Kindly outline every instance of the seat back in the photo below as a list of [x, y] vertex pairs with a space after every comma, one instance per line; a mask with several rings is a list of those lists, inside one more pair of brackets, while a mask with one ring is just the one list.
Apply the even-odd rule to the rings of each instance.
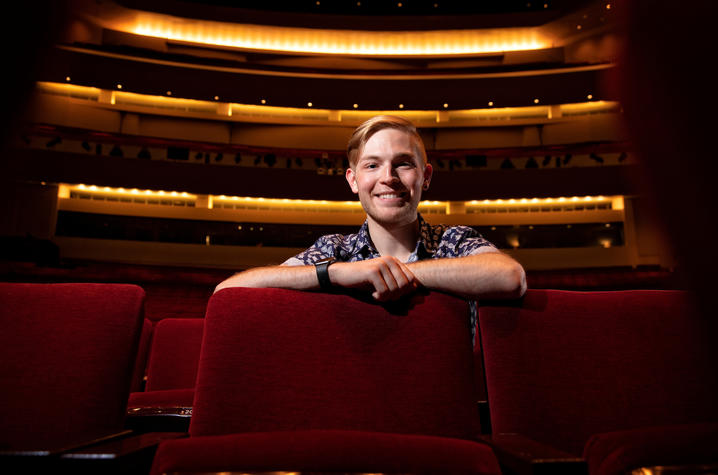
[[28, 284], [0, 283], [0, 388], [0, 406], [3, 415], [0, 425], [0, 447], [5, 450], [55, 449], [121, 431], [143, 322], [144, 291], [139, 286], [114, 284]]
[[436, 435], [465, 438], [474, 437], [478, 432], [467, 303], [457, 298], [437, 293], [417, 297], [411, 307], [405, 303], [383, 306], [346, 296], [277, 289], [228, 288], [214, 294], [208, 303], [190, 434], [194, 436], [248, 432], [308, 429], [336, 429]]
[[715, 397], [718, 385], [712, 342], [704, 321], [696, 313], [691, 294], [679, 291], [636, 290], [632, 291], [580, 292], [549, 290], [529, 290], [521, 303], [482, 306], [479, 310], [479, 320], [493, 433], [518, 433], [580, 456], [586, 441], [592, 434], [662, 424], [677, 424], [717, 419]]
[[147, 380], [145, 390], [150, 391], [193, 388], [195, 384], [204, 324], [204, 318], [167, 318], [161, 320], [155, 325], [147, 369]]
[[133, 373], [130, 392], [136, 392], [144, 390], [148, 360], [149, 351], [152, 338], [153, 326], [153, 322], [147, 318], [144, 318], [138, 350]]

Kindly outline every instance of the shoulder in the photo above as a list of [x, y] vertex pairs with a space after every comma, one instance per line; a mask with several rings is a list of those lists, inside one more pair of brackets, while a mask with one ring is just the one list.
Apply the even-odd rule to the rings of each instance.
[[491, 243], [487, 240], [476, 230], [469, 226], [459, 225], [457, 226], [436, 226], [440, 229], [441, 235], [438, 250], [441, 257], [451, 257], [466, 256], [491, 251], [495, 252], [499, 250]]
[[331, 234], [322, 236], [315, 241], [314, 244], [304, 251], [285, 261], [284, 265], [307, 265], [312, 264], [318, 260], [330, 257], [340, 257], [344, 249], [351, 244], [353, 235], [356, 240], [356, 235]]

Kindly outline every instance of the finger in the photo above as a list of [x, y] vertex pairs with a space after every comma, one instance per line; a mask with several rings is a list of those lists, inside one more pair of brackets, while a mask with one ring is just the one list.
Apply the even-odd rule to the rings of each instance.
[[380, 301], [384, 301], [389, 299], [392, 293], [397, 287], [396, 282], [388, 266], [383, 263], [378, 265], [373, 274], [372, 283], [374, 287], [374, 292], [373, 294], [374, 298]]
[[385, 261], [386, 266], [383, 270], [383, 278], [387, 285], [387, 291], [381, 296], [385, 300], [393, 300], [398, 299], [416, 290], [417, 286], [415, 277], [405, 264], [398, 260], [393, 258], [387, 258]]
[[406, 279], [403, 273], [400, 269], [398, 261], [390, 258], [383, 259], [380, 268], [381, 274], [389, 292], [394, 291], [399, 288], [405, 283]]
[[414, 288], [418, 288], [418, 280], [414, 274], [405, 263], [399, 262], [399, 266], [407, 282], [407, 285], [411, 285]]

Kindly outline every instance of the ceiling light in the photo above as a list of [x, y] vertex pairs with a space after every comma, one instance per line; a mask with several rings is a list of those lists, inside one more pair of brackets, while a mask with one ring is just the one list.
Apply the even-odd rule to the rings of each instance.
[[313, 106], [312, 102], [308, 102], [307, 105], [308, 107], [312, 107]]
[[72, 77], [68, 76], [64, 79], [69, 82], [71, 79], [71, 78]]
[[491, 28], [487, 29], [408, 31], [397, 32], [391, 31], [319, 29], [234, 23], [200, 20], [188, 22], [175, 16], [144, 12], [131, 17], [104, 20], [103, 27], [132, 34], [160, 38], [166, 40], [253, 50], [276, 51], [299, 53], [382, 56], [460, 55], [533, 50], [551, 47], [551, 39], [538, 27]]
[[533, 102], [536, 104], [537, 104], [539, 103], [539, 99], [537, 98], [535, 98]]

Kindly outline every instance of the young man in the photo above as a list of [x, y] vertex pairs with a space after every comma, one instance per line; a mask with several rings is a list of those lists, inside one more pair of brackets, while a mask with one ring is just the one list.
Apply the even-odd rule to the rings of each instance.
[[433, 168], [427, 162], [424, 145], [414, 126], [406, 119], [390, 116], [375, 116], [359, 126], [348, 143], [349, 168], [346, 172], [346, 179], [353, 192], [357, 195], [368, 217], [358, 233], [345, 236], [337, 234], [320, 237], [312, 247], [286, 261], [281, 265], [255, 268], [234, 275], [218, 285], [215, 291], [228, 287], [274, 287], [307, 290], [346, 288], [366, 290], [377, 301], [395, 300], [412, 293], [421, 287], [447, 292], [470, 299], [487, 298], [519, 298], [526, 289], [524, 269], [517, 261], [499, 251], [469, 226], [432, 226], [425, 222], [417, 211], [422, 192], [429, 188]]

